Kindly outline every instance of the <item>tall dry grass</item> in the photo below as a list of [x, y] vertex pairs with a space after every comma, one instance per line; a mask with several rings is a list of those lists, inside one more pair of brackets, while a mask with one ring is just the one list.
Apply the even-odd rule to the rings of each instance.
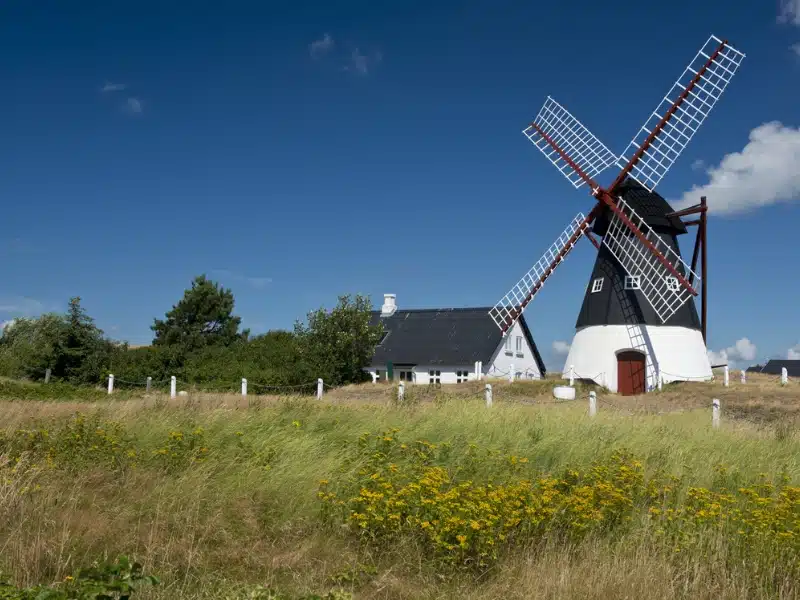
[[[583, 403], [539, 406], [534, 401], [546, 397], [546, 389], [519, 383], [499, 393], [491, 411], [482, 406], [477, 385], [441, 396], [436, 400], [399, 408], [388, 402], [393, 390], [370, 387], [336, 392], [322, 402], [304, 399], [263, 399], [255, 403], [227, 397], [151, 402], [134, 399], [108, 403], [0, 402], [4, 432], [0, 454], [12, 456], [16, 431], [41, 427], [55, 434], [77, 411], [122, 423], [121, 439], [138, 453], [129, 466], [111, 467], [102, 460], [83, 460], [79, 451], [63, 453], [50, 465], [34, 452], [23, 455], [20, 464], [0, 466], [0, 568], [21, 585], [59, 580], [89, 561], [126, 554], [136, 557], [163, 582], [144, 598], [243, 598], [249, 585], [264, 584], [298, 595], [344, 586], [358, 598], [744, 598], [798, 598], [800, 586], [777, 571], [770, 582], [751, 579], [746, 568], [736, 569], [726, 556], [725, 539], [709, 539], [704, 552], [676, 558], [659, 545], [645, 525], [616, 537], [592, 536], [574, 546], [555, 541], [533, 547], [511, 547], [491, 569], [479, 573], [444, 570], [411, 541], [380, 549], [360, 543], [344, 531], [322, 526], [316, 494], [320, 480], [352, 476], [359, 465], [350, 461], [359, 435], [398, 427], [404, 436], [453, 445], [445, 466], [456, 469], [470, 444], [528, 458], [530, 474], [585, 467], [624, 446], [642, 460], [649, 471], [661, 468], [701, 487], [719, 484], [719, 464], [727, 465], [727, 482], [736, 484], [784, 474], [796, 485], [800, 480], [800, 441], [795, 424], [779, 428], [759, 421], [724, 418], [720, 430], [711, 429], [710, 409], [676, 401], [662, 391], [662, 401], [682, 410], [659, 414], [628, 399], [611, 396], [596, 418], [588, 419]], [[168, 446], [175, 431], [188, 436], [200, 426], [206, 458], [170, 464], [157, 462], [158, 452]], [[476, 478], [496, 477], [489, 462]]]

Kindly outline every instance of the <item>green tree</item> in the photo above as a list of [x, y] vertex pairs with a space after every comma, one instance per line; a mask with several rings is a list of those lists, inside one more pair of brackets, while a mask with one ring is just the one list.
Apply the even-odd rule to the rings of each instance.
[[167, 312], [164, 320], [156, 319], [151, 327], [154, 332], [153, 346], [169, 346], [177, 348], [183, 357], [194, 351], [209, 346], [228, 346], [238, 341], [245, 340], [249, 337], [249, 330], [239, 331], [241, 321], [240, 317], [233, 315], [234, 297], [231, 291], [208, 279], [203, 274], [194, 279], [190, 288], [185, 290], [182, 299]]
[[101, 381], [108, 369], [114, 344], [104, 337], [102, 330], [97, 327], [82, 307], [80, 297], [72, 297], [66, 314], [47, 313], [37, 318], [18, 319], [6, 327], [0, 340], [0, 369], [5, 375], [42, 380], [48, 367], [53, 377], [78, 384], [95, 384]]
[[295, 333], [300, 344], [300, 353], [301, 359], [308, 369], [332, 385], [340, 385], [365, 381], [369, 377], [363, 370], [369, 363], [383, 331], [382, 324], [371, 325], [372, 306], [368, 297], [344, 295], [339, 297], [338, 305], [330, 311], [321, 308], [308, 314], [307, 325], [299, 322], [295, 323]]

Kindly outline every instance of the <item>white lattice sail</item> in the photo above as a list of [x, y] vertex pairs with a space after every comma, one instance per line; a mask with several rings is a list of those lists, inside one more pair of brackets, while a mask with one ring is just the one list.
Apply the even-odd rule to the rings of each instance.
[[567, 227], [545, 253], [533, 266], [489, 312], [493, 320], [504, 333], [513, 325], [546, 280], [569, 253], [588, 227], [586, 219], [582, 213], [578, 213]]
[[524, 135], [547, 157], [576, 189], [586, 183], [583, 176], [547, 141], [546, 136], [587, 176], [592, 178], [616, 162], [617, 158], [608, 148], [579, 121], [549, 95], [533, 122], [523, 130]]
[[[719, 99], [745, 57], [743, 53], [712, 35], [698, 52], [616, 162], [621, 168], [625, 168], [641, 149], [645, 147], [628, 174], [650, 191], [654, 189], [683, 151]], [[653, 132], [674, 106], [673, 111], [660, 131], [647, 143]]]
[[[620, 263], [630, 277], [638, 278], [639, 288], [662, 322], [666, 322], [681, 306], [691, 298], [692, 294], [678, 279], [615, 213], [603, 238], [603, 243]], [[695, 287], [700, 282], [700, 278], [670, 245], [648, 227], [640, 216], [620, 197], [617, 202], [617, 206], [669, 264], [686, 280], [691, 279]]]

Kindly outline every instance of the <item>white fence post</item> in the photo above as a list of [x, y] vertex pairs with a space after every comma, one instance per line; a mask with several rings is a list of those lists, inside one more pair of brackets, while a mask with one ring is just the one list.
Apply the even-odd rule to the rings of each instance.
[[152, 384], [152, 377], [150, 376], [148, 376], [146, 382], [146, 393], [150, 393]]
[[482, 361], [478, 361], [478, 380], [482, 380], [483, 379], [483, 375], [482, 370], [483, 365]]
[[729, 369], [728, 365], [725, 365], [723, 371], [723, 385], [726, 387], [730, 386], [729, 385]]
[[718, 428], [720, 424], [720, 400], [716, 399], [713, 399], [712, 404], [712, 427]]
[[515, 368], [513, 363], [510, 364], [509, 377], [509, 382], [513, 382], [515, 378]]
[[109, 374], [108, 379], [108, 393], [110, 396], [113, 392], [114, 386], [114, 376], [113, 374]]
[[45, 376], [44, 381], [45, 384], [49, 383], [51, 376], [51, 368], [47, 368], [45, 372]]
[[317, 383], [317, 399], [321, 399], [323, 394], [323, 386], [324, 388], [323, 380], [322, 378], [318, 378]]
[[589, 416], [594, 417], [597, 413], [597, 399], [595, 391], [589, 391]]
[[574, 384], [574, 365], [570, 365], [569, 370], [569, 385], [571, 388]]
[[405, 389], [405, 385], [403, 381], [400, 381], [398, 387], [398, 402], [402, 403], [404, 399]]
[[492, 384], [487, 383], [485, 386], [485, 402], [487, 407], [491, 407], [493, 402]]
[[781, 385], [786, 385], [788, 382], [788, 372], [786, 367], [782, 367], [781, 372]]
[[241, 392], [242, 396], [247, 396], [247, 379], [242, 377], [241, 382]]
[[741, 372], [741, 383], [744, 384], [746, 383], [746, 371], [743, 369]]
[[177, 395], [177, 383], [176, 376], [171, 376], [170, 383], [170, 397], [174, 399]]

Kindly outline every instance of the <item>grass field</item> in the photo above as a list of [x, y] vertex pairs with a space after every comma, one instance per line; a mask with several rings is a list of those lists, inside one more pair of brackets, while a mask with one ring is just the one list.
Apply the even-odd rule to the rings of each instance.
[[[482, 383], [461, 384], [438, 391], [410, 390], [404, 406], [396, 406], [391, 386], [370, 384], [330, 391], [321, 402], [313, 399], [198, 395], [176, 398], [71, 394], [65, 389], [48, 401], [31, 400], [41, 392], [5, 383], [0, 404], [0, 568], [17, 587], [65, 581], [79, 567], [125, 554], [140, 561], [161, 583], [134, 596], [145, 598], [304, 598], [317, 596], [365, 598], [800, 598], [800, 384], [781, 387], [771, 378], [751, 376], [747, 384], [678, 384], [647, 396], [627, 398], [600, 393], [599, 414], [588, 418], [585, 386], [576, 402], [553, 402], [550, 382], [495, 383], [494, 406], [488, 410], [482, 402]], [[722, 426], [711, 428], [711, 398], [722, 400]]]

